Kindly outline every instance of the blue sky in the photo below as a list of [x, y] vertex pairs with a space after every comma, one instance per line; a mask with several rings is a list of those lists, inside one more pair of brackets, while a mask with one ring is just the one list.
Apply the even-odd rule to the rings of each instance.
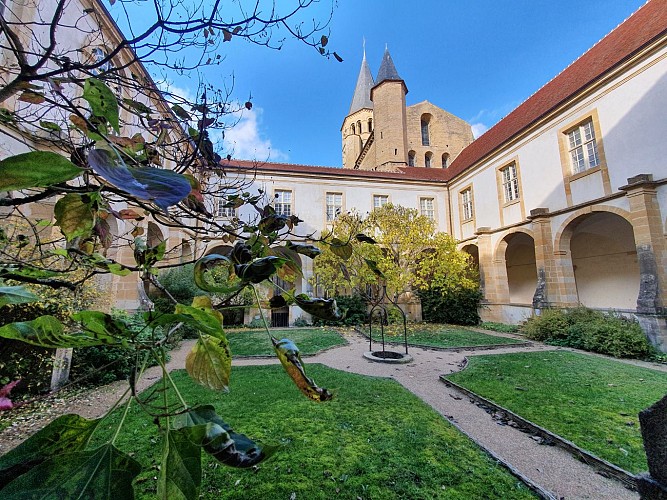
[[[468, 121], [479, 131], [491, 126], [557, 74], [642, 5], [645, 0], [591, 0], [584, 2], [541, 0], [415, 0], [411, 2], [388, 0], [338, 0], [330, 27], [329, 47], [345, 58], [343, 63], [321, 57], [311, 48], [288, 39], [280, 52], [255, 46], [239, 39], [224, 44], [226, 58], [223, 64], [207, 72], [207, 77], [219, 86], [234, 81], [234, 95], [243, 103], [251, 93], [254, 106], [226, 136], [237, 158], [332, 166], [341, 166], [340, 127], [350, 104], [362, 57], [362, 41], [365, 37], [367, 60], [375, 77], [386, 43], [398, 71], [408, 87], [407, 105], [427, 100]], [[326, 2], [302, 14], [305, 19], [326, 17], [329, 6]], [[190, 80], [174, 78], [174, 86], [187, 88]], [[276, 0], [279, 6], [288, 0]]]

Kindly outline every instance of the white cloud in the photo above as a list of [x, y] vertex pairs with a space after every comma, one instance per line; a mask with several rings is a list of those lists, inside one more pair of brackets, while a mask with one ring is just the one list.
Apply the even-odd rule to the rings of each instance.
[[489, 127], [482, 123], [475, 123], [471, 125], [471, 126], [474, 138], [476, 139], [479, 137], [489, 129]]
[[261, 123], [262, 108], [254, 107], [250, 110], [244, 110], [238, 114], [239, 120], [234, 126], [225, 131], [225, 136], [222, 142], [225, 150], [225, 154], [230, 154], [235, 158], [240, 159], [280, 161], [284, 161], [288, 159], [288, 155], [277, 149], [272, 147], [271, 140], [262, 136], [260, 129]]

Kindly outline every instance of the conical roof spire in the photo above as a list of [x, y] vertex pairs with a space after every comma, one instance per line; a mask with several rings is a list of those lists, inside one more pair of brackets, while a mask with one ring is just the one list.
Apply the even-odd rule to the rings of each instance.
[[402, 81], [402, 79], [399, 75], [394, 64], [388, 49], [386, 46], [382, 62], [379, 69], [376, 80], [376, 84], [379, 84], [386, 80], [398, 80]]
[[366, 60], [365, 47], [361, 66], [356, 85], [352, 101], [348, 115], [349, 115], [363, 108], [373, 108], [373, 104], [370, 98], [370, 91], [374, 84], [373, 78], [368, 64]]

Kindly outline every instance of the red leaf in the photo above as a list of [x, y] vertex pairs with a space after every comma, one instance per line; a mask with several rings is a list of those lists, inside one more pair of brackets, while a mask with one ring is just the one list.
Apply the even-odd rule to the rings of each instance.
[[11, 400], [7, 397], [11, 391], [20, 381], [20, 379], [17, 380], [9, 383], [4, 386], [5, 387], [0, 388], [0, 410], [8, 410], [13, 408], [14, 406]]

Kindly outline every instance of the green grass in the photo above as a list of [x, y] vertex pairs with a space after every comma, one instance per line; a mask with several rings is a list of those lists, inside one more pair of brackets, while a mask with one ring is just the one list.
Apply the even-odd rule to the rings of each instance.
[[662, 398], [667, 390], [667, 373], [638, 367], [607, 359], [563, 351], [516, 353], [501, 355], [472, 356], [466, 369], [447, 378], [557, 434], [600, 457], [633, 473], [645, 471], [647, 466], [640, 433], [638, 412]]
[[[238, 470], [225, 467], [207, 456], [202, 463], [203, 475], [202, 498], [229, 499], [289, 499], [294, 492], [297, 499], [409, 499], [534, 498], [530, 491], [433, 410], [392, 380], [367, 377], [343, 372], [315, 364], [308, 366], [309, 374], [321, 385], [333, 389], [336, 395], [335, 400], [316, 404], [300, 394], [280, 366], [233, 367], [231, 392], [217, 394], [193, 384], [184, 372], [175, 372], [174, 378], [189, 403], [214, 404], [218, 413], [238, 432], [242, 432], [262, 443], [280, 445], [275, 454], [255, 470]], [[126, 427], [115, 444], [132, 455], [146, 467], [135, 483], [138, 498], [149, 498], [155, 495], [157, 470], [162, 444], [150, 417], [134, 405], [127, 416]], [[114, 415], [101, 431], [106, 439], [112, 432], [118, 415]]]
[[[310, 328], [306, 329], [271, 330], [271, 334], [278, 339], [288, 338], [294, 341], [299, 348], [302, 355], [314, 354], [325, 349], [346, 344], [342, 336], [334, 330], [323, 328]], [[239, 330], [226, 333], [233, 356], [273, 356], [274, 351], [265, 329], [259, 330]]]
[[[454, 326], [431, 324], [407, 324], [408, 344], [448, 348], [482, 346], [498, 344], [513, 344], [520, 343], [520, 340], [486, 334]], [[390, 342], [403, 342], [403, 325], [390, 325], [384, 327], [385, 339]], [[380, 341], [380, 328], [374, 324], [373, 331], [373, 340]], [[368, 332], [367, 327], [361, 331]]]
[[516, 325], [494, 322], [482, 322], [478, 327], [487, 330], [505, 333], [519, 333], [520, 325]]

